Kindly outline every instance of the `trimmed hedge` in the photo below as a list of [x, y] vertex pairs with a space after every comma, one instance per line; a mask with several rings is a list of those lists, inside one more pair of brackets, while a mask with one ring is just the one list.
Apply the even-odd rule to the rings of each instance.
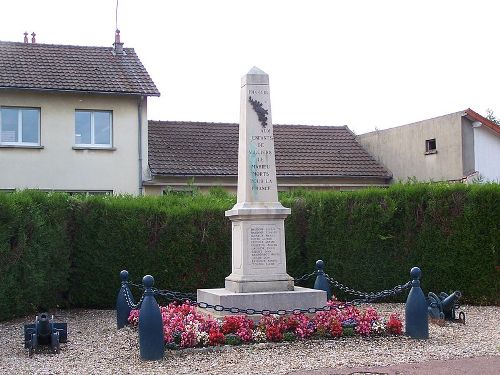
[[29, 192], [10, 194], [0, 194], [0, 320], [10, 317], [18, 316], [41, 309], [47, 309], [58, 306], [63, 307], [67, 305], [67, 298], [69, 287], [70, 242], [68, 236], [69, 209], [67, 197], [61, 194], [57, 195]]
[[231, 225], [224, 215], [224, 209], [231, 206], [232, 198], [182, 197], [168, 196], [163, 198], [149, 197], [140, 198], [122, 197], [92, 198], [80, 201], [75, 209], [78, 213], [75, 218], [76, 231], [72, 259], [71, 278], [80, 282], [71, 284], [70, 301], [72, 305], [94, 307], [112, 307], [116, 298], [120, 270], [127, 269], [133, 281], [140, 283], [140, 278], [146, 274], [152, 274], [155, 278], [155, 284], [158, 288], [185, 291], [193, 291], [200, 287], [212, 287], [220, 284], [230, 269], [231, 253]]
[[[234, 197], [219, 193], [210, 195], [147, 197], [74, 197], [66, 195], [27, 191], [0, 195], [0, 320], [58, 306], [112, 308], [119, 288], [119, 270], [128, 268], [133, 282], [138, 282], [145, 273], [153, 274], [158, 288], [193, 292], [197, 288], [221, 287], [231, 268], [231, 222], [223, 215], [234, 203]], [[464, 302], [479, 304], [499, 304], [498, 250], [500, 243], [500, 184], [471, 185], [411, 184], [392, 186], [388, 189], [369, 189], [351, 192], [296, 192], [280, 196], [283, 205], [293, 209], [286, 221], [287, 268], [289, 274], [296, 277], [311, 272], [317, 259], [324, 259], [329, 275], [355, 289], [368, 291], [385, 289], [409, 281], [409, 269], [416, 264], [422, 269], [424, 293], [461, 290]], [[346, 296], [334, 291], [341, 299]]]
[[[463, 294], [462, 302], [477, 304], [500, 304], [499, 295], [500, 199], [500, 184], [474, 185], [414, 184], [410, 185], [395, 185], [386, 190], [372, 189], [343, 193], [307, 193], [283, 199], [283, 204], [292, 208], [292, 215], [287, 221], [287, 244], [288, 270], [308, 271], [300, 265], [310, 265], [320, 258], [325, 261], [327, 274], [357, 290], [376, 291], [388, 288], [408, 280], [410, 267], [419, 266], [422, 270], [422, 286], [425, 292], [431, 291], [435, 292], [461, 290]], [[340, 293], [335, 293], [341, 297], [346, 297]]]

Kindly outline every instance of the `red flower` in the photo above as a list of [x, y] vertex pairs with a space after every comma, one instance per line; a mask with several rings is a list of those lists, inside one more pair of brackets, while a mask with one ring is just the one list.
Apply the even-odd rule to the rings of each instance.
[[253, 329], [254, 323], [250, 320], [243, 316], [225, 316], [222, 325], [221, 329], [224, 334], [229, 334], [231, 333], [236, 334], [238, 330], [243, 329]]
[[333, 319], [335, 320], [332, 320], [329, 326], [329, 331], [332, 337], [338, 337], [342, 336], [343, 330], [342, 325], [337, 319]]
[[214, 329], [211, 329], [209, 332], [209, 344], [212, 346], [223, 345], [225, 340], [224, 334], [218, 330]]
[[266, 336], [269, 341], [278, 342], [282, 341], [283, 337], [283, 333], [278, 325], [274, 325], [276, 326], [267, 326], [266, 329]]
[[398, 315], [398, 314], [393, 313], [395, 314], [391, 314], [389, 319], [386, 325], [386, 329], [387, 333], [397, 335], [401, 335], [402, 333], [402, 323]]

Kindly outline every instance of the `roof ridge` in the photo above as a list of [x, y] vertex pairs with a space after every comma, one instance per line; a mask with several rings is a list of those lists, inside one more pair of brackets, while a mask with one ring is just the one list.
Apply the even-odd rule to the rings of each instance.
[[[65, 44], [43, 43], [38, 43], [40, 42], [33, 43], [29, 43], [10, 41], [4, 41], [0, 40], [0, 44], [6, 44], [24, 46], [29, 46], [38, 47], [42, 46], [53, 47], [59, 47], [82, 48], [90, 48], [107, 49], [111, 49], [112, 51], [113, 47], [112, 46], [106, 47], [108, 46], [101, 46], [79, 45]], [[132, 47], [127, 47], [123, 49], [126, 50], [134, 50], [134, 48]]]
[[[148, 120], [148, 122], [155, 123], [178, 124], [188, 124], [199, 125], [203, 124], [224, 125], [240, 125], [236, 122], [233, 123], [225, 122], [199, 121], [195, 121], [173, 120]], [[317, 125], [311, 124], [313, 125], [303, 124], [274, 124], [273, 122], [273, 126], [285, 127], [303, 127], [312, 128], [310, 127], [319, 128], [324, 128], [349, 129], [347, 125], [337, 125], [339, 126], [331, 125]]]

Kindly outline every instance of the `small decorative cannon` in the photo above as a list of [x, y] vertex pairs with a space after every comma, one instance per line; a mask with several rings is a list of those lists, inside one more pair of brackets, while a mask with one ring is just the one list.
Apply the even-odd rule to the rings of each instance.
[[67, 323], [55, 323], [53, 320], [53, 316], [49, 319], [48, 313], [42, 313], [37, 316], [34, 324], [24, 324], [25, 349], [29, 349], [29, 354], [31, 357], [40, 345], [50, 345], [53, 352], [58, 354], [60, 350], [60, 342], [64, 343], [67, 342]]
[[460, 291], [456, 291], [450, 295], [443, 292], [441, 292], [438, 297], [435, 293], [429, 292], [428, 295], [428, 309], [429, 317], [436, 320], [441, 321], [447, 320], [460, 322], [465, 324], [465, 314], [462, 310], [459, 314], [459, 319], [456, 318], [456, 310], [460, 307], [457, 301], [462, 295]]

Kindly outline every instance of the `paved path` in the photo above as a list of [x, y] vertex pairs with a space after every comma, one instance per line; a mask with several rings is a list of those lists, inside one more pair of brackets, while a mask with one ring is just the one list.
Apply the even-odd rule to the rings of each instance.
[[460, 375], [464, 374], [471, 375], [496, 375], [500, 374], [500, 355], [493, 357], [481, 357], [457, 359], [444, 361], [440, 360], [436, 360], [424, 362], [407, 364], [400, 364], [386, 367], [378, 366], [374, 367], [336, 368], [326, 368], [314, 370], [292, 372], [288, 375], [379, 375], [425, 375], [429, 374], [436, 375]]

